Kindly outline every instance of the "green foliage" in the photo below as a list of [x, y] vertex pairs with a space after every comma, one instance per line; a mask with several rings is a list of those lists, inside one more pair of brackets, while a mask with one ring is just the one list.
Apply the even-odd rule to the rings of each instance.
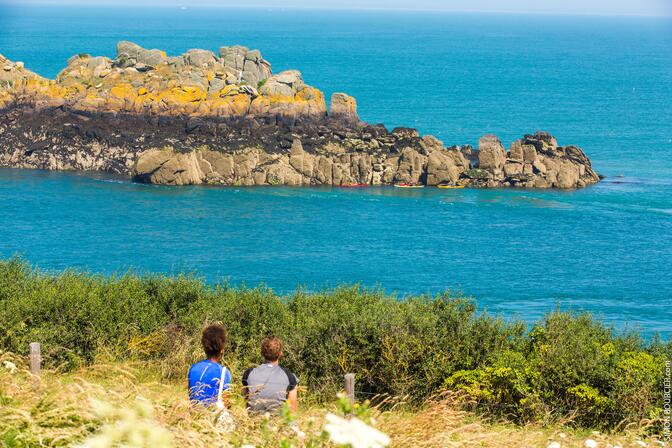
[[417, 404], [446, 389], [462, 391], [479, 410], [520, 422], [573, 415], [579, 425], [613, 427], [622, 420], [632, 421], [659, 414], [664, 360], [672, 353], [671, 344], [655, 339], [647, 343], [634, 333], [619, 334], [587, 314], [552, 313], [528, 330], [521, 322], [508, 322], [478, 311], [472, 300], [450, 296], [398, 298], [355, 286], [314, 293], [300, 291], [282, 298], [265, 287], [232, 289], [225, 284], [208, 285], [203, 279], [190, 275], [171, 277], [130, 273], [106, 277], [69, 271], [54, 275], [35, 270], [19, 259], [0, 262], [0, 349], [25, 354], [30, 341], [41, 341], [46, 364], [68, 369], [100, 360], [142, 359], [157, 362], [166, 378], [183, 378], [189, 364], [202, 356], [199, 343], [202, 326], [219, 320], [227, 327], [231, 339], [224, 359], [236, 378], [244, 368], [259, 362], [259, 340], [273, 333], [285, 342], [283, 363], [297, 373], [314, 400], [329, 400], [341, 389], [344, 373], [356, 373], [358, 393], [389, 394]]
[[479, 408], [491, 414], [514, 419], [519, 422], [571, 416], [574, 422], [581, 426], [611, 428], [623, 421], [635, 422], [656, 416], [660, 408], [662, 395], [659, 390], [662, 379], [665, 358], [670, 356], [671, 346], [656, 339], [647, 344], [633, 332], [618, 334], [588, 314], [573, 315], [556, 311], [534, 326], [528, 333], [522, 350], [505, 353], [491, 364], [475, 369], [455, 372], [446, 379], [446, 387], [462, 391]]
[[266, 83], [267, 82], [267, 78], [260, 80], [257, 85], [257, 89], [261, 89]]
[[509, 351], [504, 353], [491, 365], [473, 370], [463, 370], [456, 372], [446, 379], [445, 384], [446, 389], [461, 391], [480, 408], [485, 409], [492, 415], [513, 417], [519, 421], [529, 420], [541, 414], [538, 409], [539, 403], [539, 398], [533, 386], [539, 374], [530, 367], [523, 353]]

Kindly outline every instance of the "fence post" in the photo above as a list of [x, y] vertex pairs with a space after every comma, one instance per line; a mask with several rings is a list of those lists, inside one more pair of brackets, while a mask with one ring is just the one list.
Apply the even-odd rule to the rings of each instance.
[[29, 346], [29, 350], [30, 354], [29, 356], [30, 370], [31, 374], [38, 376], [40, 375], [41, 367], [41, 351], [40, 344], [36, 342], [32, 342]]
[[355, 376], [352, 372], [345, 375], [345, 392], [351, 406], [354, 407], [355, 399]]

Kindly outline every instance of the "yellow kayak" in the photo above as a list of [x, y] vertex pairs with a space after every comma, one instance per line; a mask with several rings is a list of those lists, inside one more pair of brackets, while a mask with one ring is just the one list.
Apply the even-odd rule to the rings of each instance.
[[462, 185], [437, 185], [437, 188], [448, 189], [462, 189], [465, 187]]

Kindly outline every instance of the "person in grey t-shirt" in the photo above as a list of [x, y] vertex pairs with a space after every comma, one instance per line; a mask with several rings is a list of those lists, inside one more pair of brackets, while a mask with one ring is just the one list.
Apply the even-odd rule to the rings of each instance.
[[297, 391], [298, 379], [291, 371], [279, 365], [279, 360], [282, 355], [282, 342], [275, 335], [263, 339], [261, 346], [261, 353], [264, 358], [265, 363], [254, 368], [249, 368], [244, 372], [242, 380], [244, 394], [246, 398], [248, 410], [252, 413], [261, 413], [278, 411], [286, 401], [291, 411], [298, 410], [298, 402]]

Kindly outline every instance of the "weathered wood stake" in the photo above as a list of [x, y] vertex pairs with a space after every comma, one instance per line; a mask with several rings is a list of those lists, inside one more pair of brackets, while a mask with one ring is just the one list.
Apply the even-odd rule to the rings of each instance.
[[351, 407], [353, 407], [355, 402], [355, 375], [351, 373], [345, 374], [345, 393], [349, 400]]
[[36, 342], [32, 342], [29, 346], [30, 350], [29, 358], [30, 368], [31, 373], [36, 376], [40, 376], [41, 366], [41, 351], [40, 344]]

